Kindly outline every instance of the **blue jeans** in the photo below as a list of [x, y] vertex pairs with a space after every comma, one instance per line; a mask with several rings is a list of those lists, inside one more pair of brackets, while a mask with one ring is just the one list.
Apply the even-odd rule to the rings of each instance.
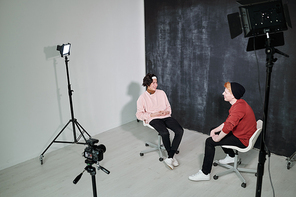
[[[162, 138], [163, 144], [168, 154], [168, 158], [172, 158], [178, 149], [179, 145], [180, 145], [181, 141], [184, 131], [180, 124], [174, 118], [170, 117], [162, 119], [154, 119], [149, 123], [159, 134]], [[171, 144], [170, 139], [170, 134], [167, 128], [168, 128], [174, 132], [176, 134], [175, 135]]]

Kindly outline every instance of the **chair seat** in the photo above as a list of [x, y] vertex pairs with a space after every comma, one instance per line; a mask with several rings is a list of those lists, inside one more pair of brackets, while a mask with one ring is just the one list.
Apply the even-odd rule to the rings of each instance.
[[148, 127], [154, 130], [155, 130], [154, 127], [153, 127], [149, 124], [148, 124], [144, 121], [143, 120], [143, 125]]
[[234, 146], [226, 145], [221, 146], [224, 148], [226, 148], [236, 150], [240, 152], [247, 152], [251, 149], [253, 149], [249, 147], [249, 146], [245, 148], [241, 148]]

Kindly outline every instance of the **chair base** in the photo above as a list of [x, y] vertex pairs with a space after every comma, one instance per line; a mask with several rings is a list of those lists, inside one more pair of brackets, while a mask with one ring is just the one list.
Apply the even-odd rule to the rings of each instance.
[[151, 152], [158, 151], [159, 155], [159, 161], [163, 161], [163, 151], [165, 151], [165, 147], [161, 144], [161, 136], [158, 135], [158, 144], [150, 143], [151, 142], [146, 142], [145, 145], [151, 147], [148, 149], [140, 152], [140, 156], [144, 156], [144, 154]]
[[239, 168], [238, 165], [240, 165], [241, 162], [239, 158], [238, 160], [238, 154], [236, 151], [234, 165], [222, 164], [218, 162], [220, 161], [214, 161], [213, 165], [216, 166], [218, 165], [224, 167], [228, 169], [228, 170], [225, 171], [217, 174], [212, 177], [216, 180], [221, 176], [234, 172], [241, 181], [242, 183], [241, 185], [244, 189], [246, 186], [246, 182], [244, 178], [243, 177], [240, 172], [243, 172], [254, 173], [256, 177], [257, 175], [257, 170], [255, 169]]

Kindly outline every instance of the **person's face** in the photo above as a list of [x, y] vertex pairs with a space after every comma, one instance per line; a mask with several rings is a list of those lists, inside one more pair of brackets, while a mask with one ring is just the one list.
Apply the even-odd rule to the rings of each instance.
[[224, 97], [224, 100], [229, 102], [233, 100], [234, 98], [234, 96], [226, 87], [223, 93], [222, 93]]
[[158, 87], [157, 80], [158, 79], [153, 79], [153, 81], [150, 85], [149, 87], [148, 85], [148, 89], [152, 91], [156, 91], [157, 85]]

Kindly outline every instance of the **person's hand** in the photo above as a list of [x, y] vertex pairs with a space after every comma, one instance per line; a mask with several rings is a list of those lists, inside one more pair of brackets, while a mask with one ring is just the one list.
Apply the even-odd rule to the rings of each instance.
[[164, 116], [169, 114], [171, 112], [167, 111], [160, 111], [161, 115]]
[[151, 117], [162, 116], [168, 115], [170, 112], [168, 111], [160, 111], [153, 113], [150, 115]]
[[214, 142], [218, 142], [218, 135], [213, 134], [215, 135], [211, 136]]
[[212, 138], [214, 142], [218, 142], [222, 140], [220, 139], [223, 139], [227, 134], [222, 131], [220, 131], [218, 135], [216, 132], [214, 136], [212, 136]]
[[212, 137], [216, 135], [216, 133], [214, 129], [212, 131], [211, 129], [210, 136]]
[[158, 112], [153, 113], [152, 112], [150, 116], [153, 117], [162, 116], [162, 111], [158, 111]]

